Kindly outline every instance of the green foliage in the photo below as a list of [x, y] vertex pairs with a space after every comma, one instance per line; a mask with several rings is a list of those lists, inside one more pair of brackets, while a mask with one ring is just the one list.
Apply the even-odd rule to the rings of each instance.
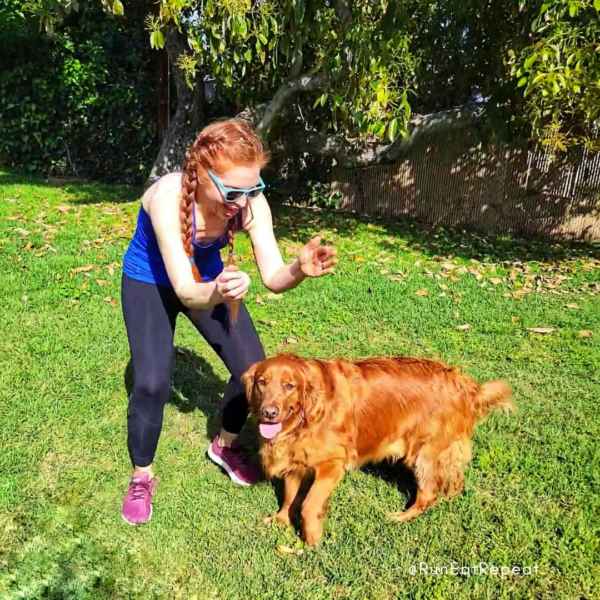
[[343, 196], [340, 190], [331, 190], [329, 185], [322, 182], [314, 181], [310, 181], [308, 184], [308, 201], [309, 205], [322, 208], [339, 210], [341, 208]]
[[[334, 9], [321, 2], [270, 0], [255, 5], [245, 0], [209, 0], [205, 3], [163, 0], [159, 19], [152, 17], [148, 21], [152, 46], [161, 47], [158, 35], [166, 22], [184, 23], [192, 53], [180, 58], [180, 65], [187, 73], [189, 82], [194, 76], [216, 78], [223, 100], [250, 106], [270, 101], [275, 91], [285, 80], [302, 74], [323, 77], [328, 81], [317, 89], [311, 88], [299, 101], [304, 116], [318, 129], [343, 132], [368, 140], [391, 140], [404, 132], [411, 112], [407, 93], [414, 80], [417, 61], [410, 51], [407, 30], [396, 23], [396, 14], [386, 3], [353, 2], [350, 25], [346, 32]], [[299, 62], [300, 51], [302, 58], [301, 69]]]
[[135, 24], [133, 16], [128, 23], [109, 16], [99, 9], [93, 9], [67, 17], [63, 26], [51, 38], [39, 33], [37, 24], [15, 16], [0, 41], [0, 56], [4, 67], [0, 74], [0, 159], [3, 163], [27, 172], [56, 173], [71, 173], [110, 180], [139, 181], [145, 176], [148, 167], [156, 152], [155, 110], [156, 102], [153, 87], [153, 72], [145, 66], [152, 63], [152, 56], [143, 27]]
[[600, 113], [600, 0], [550, 0], [543, 3], [531, 25], [531, 43], [517, 53], [509, 50], [509, 61], [512, 76], [517, 80], [517, 87], [524, 88], [523, 95], [525, 117], [531, 123], [535, 137], [553, 149], [564, 150], [570, 145], [579, 144], [600, 150], [600, 140], [592, 138], [593, 127], [598, 125]]

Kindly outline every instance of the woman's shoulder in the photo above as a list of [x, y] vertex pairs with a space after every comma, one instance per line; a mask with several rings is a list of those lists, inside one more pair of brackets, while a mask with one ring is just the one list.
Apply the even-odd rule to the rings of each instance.
[[173, 200], [180, 201], [181, 188], [182, 184], [181, 179], [181, 172], [173, 172], [164, 175], [150, 186], [144, 194], [142, 200], [144, 208], [148, 211], [151, 204], [158, 202]]

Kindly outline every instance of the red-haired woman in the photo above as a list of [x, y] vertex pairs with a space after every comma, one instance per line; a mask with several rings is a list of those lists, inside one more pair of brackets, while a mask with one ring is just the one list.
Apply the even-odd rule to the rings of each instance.
[[265, 187], [259, 173], [268, 161], [259, 138], [245, 123], [235, 120], [215, 122], [203, 129], [187, 152], [182, 171], [166, 175], [150, 187], [143, 196], [136, 231], [123, 260], [122, 305], [132, 358], [134, 383], [128, 409], [128, 444], [134, 464], [134, 472], [122, 508], [122, 517], [130, 524], [144, 523], [152, 517], [151, 501], [155, 486], [153, 463], [162, 424], [164, 407], [170, 395], [174, 331], [178, 314], [183, 313], [221, 358], [231, 375], [224, 394], [221, 430], [208, 449], [208, 456], [226, 471], [235, 483], [250, 486], [259, 480], [259, 469], [245, 459], [237, 440], [248, 414], [247, 400], [240, 378], [247, 368], [266, 356], [248, 312], [240, 301], [247, 293], [250, 282], [248, 275], [233, 266], [224, 267], [219, 250], [228, 246], [231, 259], [235, 231], [242, 228], [250, 235], [259, 272], [266, 287], [277, 293], [294, 288], [307, 276], [314, 277], [331, 273], [336, 262], [335, 249], [320, 246], [319, 238], [312, 239], [300, 252], [297, 260], [288, 266], [284, 264], [275, 240], [270, 209], [262, 191]]

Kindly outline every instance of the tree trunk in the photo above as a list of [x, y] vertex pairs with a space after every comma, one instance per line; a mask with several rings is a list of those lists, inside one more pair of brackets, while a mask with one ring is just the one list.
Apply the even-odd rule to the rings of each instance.
[[167, 173], [180, 169], [184, 161], [186, 149], [192, 144], [201, 126], [202, 120], [203, 96], [203, 82], [197, 82], [192, 90], [188, 85], [184, 75], [176, 63], [177, 58], [185, 52], [186, 43], [184, 37], [173, 25], [169, 25], [165, 32], [165, 47], [167, 51], [176, 88], [177, 98], [177, 107], [174, 115], [163, 138], [159, 152], [146, 182], [146, 187], [148, 187], [162, 176]]

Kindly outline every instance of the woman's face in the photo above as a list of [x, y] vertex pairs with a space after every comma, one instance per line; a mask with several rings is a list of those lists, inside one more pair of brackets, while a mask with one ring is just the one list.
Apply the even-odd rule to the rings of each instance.
[[[222, 191], [210, 176], [199, 190], [199, 195], [198, 200], [211, 212], [224, 219], [230, 219], [236, 215], [241, 209], [245, 208], [248, 202], [248, 197], [244, 195], [234, 203], [227, 202]], [[219, 172], [215, 171], [213, 173], [226, 188], [247, 189], [253, 188], [259, 185], [260, 175], [260, 167], [257, 165], [239, 165], [237, 166], [231, 166]]]

